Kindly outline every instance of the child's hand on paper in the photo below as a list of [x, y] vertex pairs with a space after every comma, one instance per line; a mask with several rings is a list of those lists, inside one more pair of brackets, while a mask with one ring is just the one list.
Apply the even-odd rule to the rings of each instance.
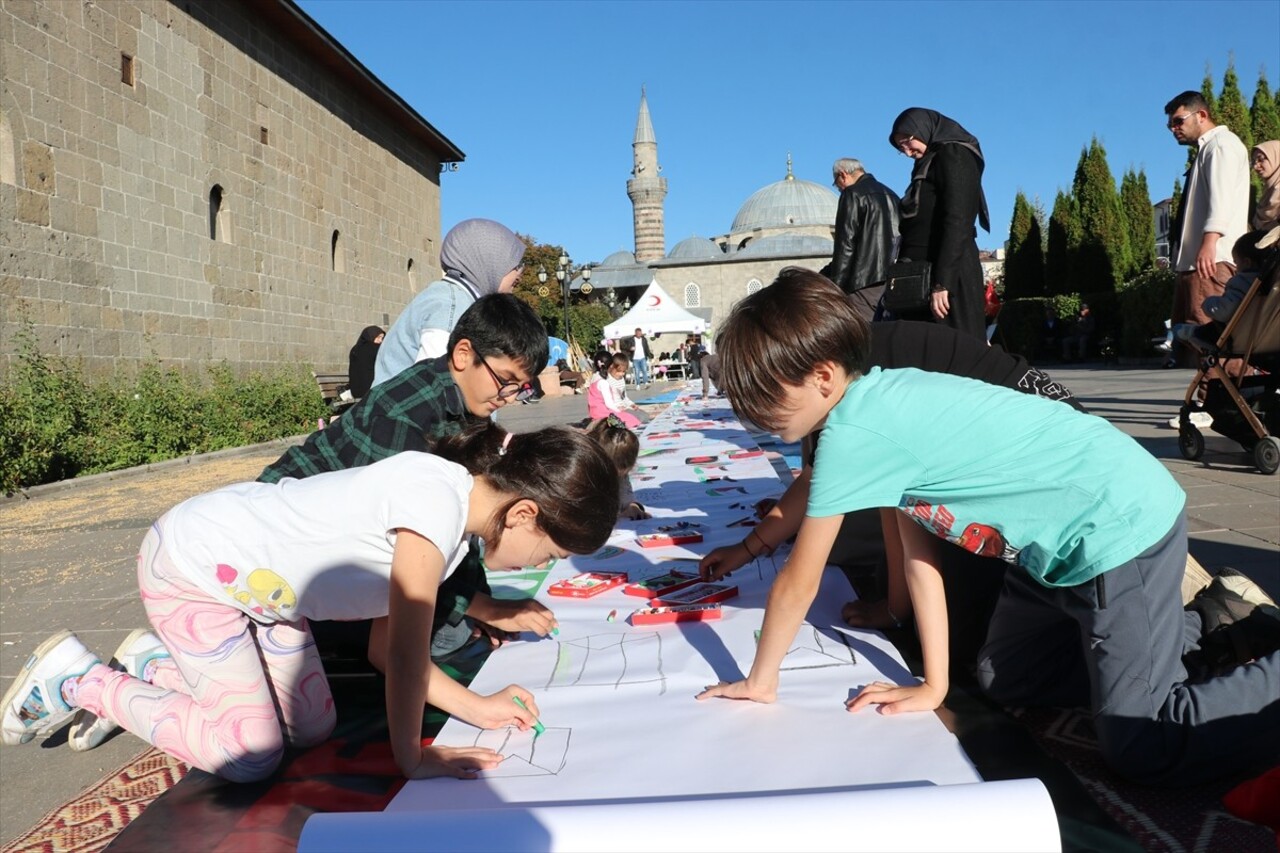
[[[488, 597], [481, 608], [478, 594], [468, 611], [468, 615], [501, 631], [513, 633], [531, 632], [541, 637], [547, 636], [558, 624], [554, 612], [535, 600], [503, 601]], [[495, 647], [501, 642], [494, 642]]]
[[632, 520], [639, 520], [648, 519], [652, 517], [641, 505], [633, 501], [622, 512], [623, 517]]
[[494, 750], [483, 747], [470, 747], [460, 748], [424, 746], [421, 751], [421, 755], [418, 765], [405, 771], [405, 777], [412, 779], [417, 779], [443, 776], [466, 779], [474, 779], [476, 770], [491, 769], [501, 763], [503, 757]]
[[911, 686], [900, 686], [883, 682], [873, 682], [862, 689], [858, 696], [846, 702], [846, 709], [853, 713], [869, 705], [878, 705], [879, 712], [886, 715], [915, 711], [931, 711], [940, 707], [945, 697], [945, 690], [940, 690], [926, 682]]
[[777, 684], [776, 679], [772, 685], [752, 685], [748, 679], [735, 682], [723, 682], [709, 686], [696, 696], [697, 700], [702, 700], [714, 697], [741, 700], [749, 700], [766, 704], [770, 704], [777, 700]]
[[[475, 698], [471, 706], [465, 714], [456, 714], [468, 723], [484, 729], [493, 729], [514, 726], [523, 731], [530, 729], [540, 713], [538, 707], [531, 693], [525, 689], [516, 685], [510, 685], [501, 691], [485, 696], [474, 694]], [[513, 700], [517, 697], [524, 703], [524, 707]]]
[[738, 569], [751, 560], [750, 555], [742, 541], [734, 544], [718, 547], [702, 558], [699, 564], [699, 573], [702, 580], [707, 581], [716, 581]]

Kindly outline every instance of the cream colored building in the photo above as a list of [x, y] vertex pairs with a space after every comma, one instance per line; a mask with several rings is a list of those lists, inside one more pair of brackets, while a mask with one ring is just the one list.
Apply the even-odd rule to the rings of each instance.
[[81, 359], [91, 371], [131, 370], [148, 358], [190, 368], [224, 360], [242, 369], [270, 368], [283, 363], [345, 368], [347, 351], [364, 325], [385, 323], [438, 271], [441, 172], [464, 158], [456, 146], [375, 77], [290, 0], [109, 0], [5, 0], [0, 6], [0, 54], [4, 62], [0, 98], [0, 281], [3, 371], [13, 354], [13, 334], [24, 316], [33, 324], [44, 351]]

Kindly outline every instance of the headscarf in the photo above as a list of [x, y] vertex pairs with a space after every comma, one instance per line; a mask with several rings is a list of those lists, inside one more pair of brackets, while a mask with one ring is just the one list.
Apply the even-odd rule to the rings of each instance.
[[502, 279], [520, 263], [526, 250], [526, 245], [517, 235], [498, 222], [477, 218], [462, 221], [453, 227], [444, 238], [441, 249], [441, 264], [447, 276], [464, 281], [475, 293], [476, 297], [497, 293]]
[[1268, 230], [1277, 225], [1280, 220], [1280, 140], [1269, 140], [1253, 146], [1252, 152], [1263, 154], [1271, 171], [1262, 175], [1264, 186], [1255, 213], [1252, 224], [1253, 230]]
[[[911, 136], [927, 145], [926, 154], [915, 162], [910, 186], [900, 202], [901, 217], [910, 218], [918, 213], [920, 183], [925, 179], [938, 146], [946, 144], [956, 144], [968, 149], [977, 157], [980, 167], [985, 163], [978, 139], [968, 132], [957, 122], [933, 110], [913, 107], [903, 111], [894, 122], [888, 141], [896, 150], [895, 139], [905, 136]], [[978, 220], [983, 229], [990, 232], [989, 211], [983, 190], [979, 182], [979, 202]]]
[[376, 358], [380, 345], [374, 341], [378, 336], [384, 334], [384, 330], [377, 326], [367, 326], [361, 333], [349, 353], [349, 362], [348, 379], [351, 392], [357, 399], [365, 396], [369, 391], [373, 382]]

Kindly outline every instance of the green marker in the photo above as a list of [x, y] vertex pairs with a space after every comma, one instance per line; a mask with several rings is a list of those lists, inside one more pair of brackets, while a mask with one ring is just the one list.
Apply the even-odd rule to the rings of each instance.
[[[534, 738], [544, 733], [545, 731], [545, 727], [536, 717], [533, 721], [532, 726], [535, 733]], [[527, 711], [529, 710], [527, 706], [521, 698], [517, 696], [513, 696], [513, 701], [522, 709]]]

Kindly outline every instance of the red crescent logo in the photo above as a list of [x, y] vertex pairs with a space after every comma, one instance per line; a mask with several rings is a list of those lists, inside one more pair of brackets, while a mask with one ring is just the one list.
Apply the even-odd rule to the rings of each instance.
[[651, 306], [656, 306], [660, 304], [661, 298], [655, 295], [650, 296], [651, 302]]

